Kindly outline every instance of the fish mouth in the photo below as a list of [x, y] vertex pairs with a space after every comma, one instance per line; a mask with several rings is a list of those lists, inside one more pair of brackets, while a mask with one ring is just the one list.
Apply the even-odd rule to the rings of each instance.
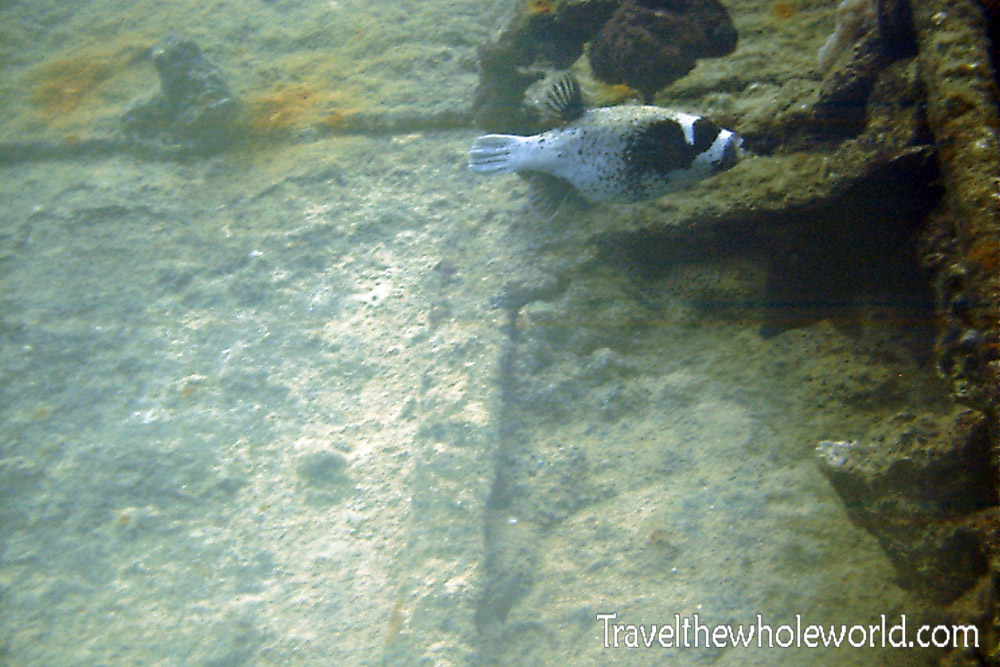
[[734, 140], [733, 144], [735, 157], [737, 161], [742, 159], [751, 154], [745, 146], [743, 138], [738, 135], [734, 135]]
[[715, 170], [719, 171], [728, 169], [734, 166], [738, 162], [750, 153], [744, 146], [743, 138], [733, 132], [727, 137], [722, 145], [722, 155], [715, 164]]

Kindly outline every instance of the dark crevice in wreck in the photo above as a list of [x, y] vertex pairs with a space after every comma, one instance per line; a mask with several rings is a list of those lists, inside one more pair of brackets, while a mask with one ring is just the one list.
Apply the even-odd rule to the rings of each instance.
[[660, 280], [681, 265], [720, 259], [750, 258], [767, 266], [766, 293], [759, 303], [737, 305], [758, 310], [761, 335], [768, 337], [825, 319], [850, 330], [867, 316], [877, 318], [879, 325], [919, 334], [920, 356], [930, 358], [936, 324], [933, 296], [926, 271], [918, 265], [916, 243], [927, 216], [941, 197], [936, 159], [930, 152], [917, 152], [887, 164], [836, 197], [808, 207], [755, 214], [744, 212], [732, 219], [714, 220], [681, 229], [661, 228], [607, 235], [601, 240], [603, 256], [633, 274], [636, 280], [646, 284]]
[[484, 542], [483, 583], [475, 613], [475, 626], [488, 645], [501, 642], [502, 628], [510, 609], [531, 589], [534, 553], [529, 545], [518, 545], [508, 538], [508, 511], [516, 493], [515, 464], [516, 452], [521, 436], [515, 413], [517, 385], [516, 371], [519, 337], [517, 321], [518, 313], [523, 304], [517, 301], [506, 304], [505, 346], [501, 353], [498, 382], [500, 389], [500, 403], [497, 416], [497, 439], [494, 468], [494, 477], [486, 505], [484, 527]]
[[475, 625], [483, 642], [484, 657], [502, 654], [499, 648], [506, 644], [507, 618], [512, 608], [532, 590], [534, 573], [541, 557], [535, 529], [517, 518], [531, 494], [527, 486], [532, 473], [533, 453], [527, 442], [526, 428], [523, 424], [525, 405], [522, 373], [524, 346], [519, 318], [521, 309], [529, 303], [554, 299], [566, 291], [569, 280], [539, 271], [525, 270], [519, 279], [506, 284], [491, 305], [505, 312], [505, 345], [501, 353], [497, 379], [500, 390], [500, 403], [496, 417], [497, 437], [493, 481], [485, 507], [483, 578], [475, 615]]

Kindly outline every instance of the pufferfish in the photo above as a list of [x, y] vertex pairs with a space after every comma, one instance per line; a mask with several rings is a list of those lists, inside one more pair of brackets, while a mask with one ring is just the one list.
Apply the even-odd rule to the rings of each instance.
[[532, 187], [531, 200], [544, 214], [553, 214], [566, 199], [575, 195], [590, 203], [636, 202], [656, 198], [731, 167], [746, 155], [741, 137], [703, 117], [650, 105], [624, 105], [586, 110], [579, 84], [572, 75], [566, 75], [555, 83], [544, 104], [564, 121], [560, 127], [535, 135], [487, 134], [476, 139], [468, 154], [470, 170], [482, 174], [503, 174], [515, 172], [526, 178]]

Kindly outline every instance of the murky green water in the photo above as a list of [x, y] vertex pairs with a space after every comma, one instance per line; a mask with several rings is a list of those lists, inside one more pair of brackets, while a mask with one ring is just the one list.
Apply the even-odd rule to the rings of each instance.
[[[626, 623], [673, 623], [675, 614], [708, 624], [795, 623], [864, 625], [905, 614], [915, 626], [929, 613], [924, 603], [894, 583], [894, 570], [873, 537], [854, 525], [815, 462], [818, 441], [859, 439], [877, 422], [906, 410], [935, 409], [941, 390], [919, 344], [899, 346], [913, 322], [855, 329], [825, 317], [768, 338], [759, 335], [768, 269], [759, 256], [713, 255], [650, 273], [604, 244], [616, 230], [640, 228], [664, 209], [613, 206], [547, 224], [524, 214], [525, 186], [516, 177], [481, 179], [465, 170], [465, 152], [477, 132], [466, 114], [477, 80], [475, 47], [499, 27], [507, 6], [467, 2], [339, 2], [0, 3], [3, 129], [0, 307], [2, 311], [0, 465], [0, 662], [13, 665], [518, 664], [913, 664], [923, 653], [880, 649], [604, 648], [600, 612]], [[218, 155], [181, 156], [120, 150], [98, 143], [119, 135], [121, 114], [157, 92], [157, 77], [145, 50], [169, 33], [195, 40], [251, 114], [252, 141]], [[833, 8], [803, 3], [793, 21], [749, 0], [729, 3], [742, 43], [732, 60], [703, 63], [671, 92], [689, 109], [740, 117], [816, 87], [815, 51], [833, 27]], [[511, 284], [534, 294], [512, 319], [496, 300]], [[676, 196], [710, 202], [722, 180]]]

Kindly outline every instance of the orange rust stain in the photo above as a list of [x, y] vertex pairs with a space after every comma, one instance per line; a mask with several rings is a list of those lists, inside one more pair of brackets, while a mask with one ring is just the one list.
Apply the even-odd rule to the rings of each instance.
[[[234, 164], [270, 170], [286, 169], [299, 155], [296, 149], [289, 150], [286, 140], [288, 136], [310, 128], [329, 131], [334, 134], [342, 130], [352, 117], [366, 108], [363, 92], [352, 79], [363, 72], [342, 54], [334, 53], [320, 56], [293, 54], [275, 59], [247, 88], [238, 89], [245, 106], [240, 122], [245, 134], [241, 149], [233, 153]], [[259, 65], [251, 59], [244, 64], [251, 69]]]
[[337, 111], [332, 111], [324, 116], [319, 121], [320, 124], [332, 129], [340, 128], [345, 123], [346, 116], [343, 112]]
[[966, 255], [968, 260], [974, 268], [981, 270], [986, 274], [995, 274], [1000, 268], [1000, 245], [996, 239], [988, 238], [978, 238], [970, 246]]
[[32, 103], [44, 117], [50, 119], [71, 114], [104, 82], [112, 76], [114, 68], [106, 59], [84, 55], [51, 61], [41, 66], [34, 75], [35, 83], [32, 90]]
[[329, 91], [324, 91], [305, 83], [288, 84], [282, 83], [273, 86], [262, 94], [250, 97], [249, 102], [248, 123], [253, 130], [263, 136], [284, 130], [291, 130], [316, 125], [320, 125], [336, 128], [344, 122], [346, 112], [334, 108], [334, 95]]
[[526, 12], [530, 15], [541, 15], [548, 16], [553, 15], [556, 11], [556, 3], [550, 0], [528, 0], [526, 7]]
[[795, 2], [785, 1], [774, 2], [772, 6], [772, 13], [776, 18], [786, 20], [794, 17], [797, 12], [797, 8]]
[[255, 131], [266, 134], [280, 129], [305, 125], [305, 117], [310, 109], [315, 105], [315, 93], [302, 85], [292, 86], [280, 85], [249, 101], [249, 123]]
[[54, 57], [32, 68], [25, 76], [26, 101], [32, 112], [22, 121], [34, 125], [40, 122], [45, 125], [61, 127], [69, 144], [80, 138], [73, 130], [90, 126], [98, 118], [121, 112], [119, 102], [112, 102], [146, 80], [148, 74], [142, 67], [134, 67], [148, 50], [148, 43], [131, 34], [103, 43], [101, 48], [64, 52], [61, 57]]
[[[981, 238], [973, 241], [965, 252], [965, 261], [971, 272], [981, 280], [990, 281], [1000, 270], [1000, 243], [994, 238]], [[991, 306], [985, 305], [973, 309], [970, 319], [974, 326], [983, 330], [992, 330], [996, 328], [995, 304]]]
[[602, 105], [611, 105], [620, 103], [633, 98], [642, 99], [641, 93], [635, 89], [625, 84], [614, 84], [612, 85], [602, 85], [599, 95], [599, 103]]

